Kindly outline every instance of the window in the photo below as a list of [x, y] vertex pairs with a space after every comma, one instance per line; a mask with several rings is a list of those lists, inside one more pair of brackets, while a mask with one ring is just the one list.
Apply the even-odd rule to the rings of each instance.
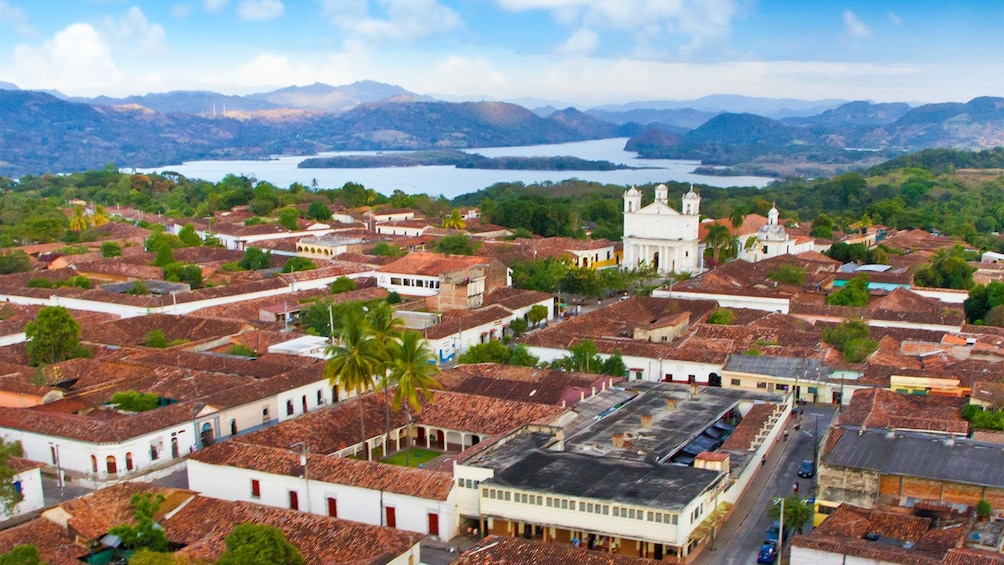
[[290, 490], [289, 493], [289, 508], [292, 510], [299, 510], [298, 496], [298, 492]]
[[237, 427], [236, 421], [237, 420], [233, 419], [230, 422], [230, 431], [231, 435], [237, 435], [238, 430]]
[[321, 390], [317, 390], [316, 395], [316, 401], [318, 406], [322, 405], [324, 404], [323, 391]]
[[763, 389], [767, 388], [767, 383], [763, 382], [757, 382], [756, 386], [758, 387], [756, 388], [763, 388]]
[[328, 497], [327, 500], [328, 516], [333, 517], [337, 517], [337, 503], [336, 499], [332, 497]]
[[633, 519], [635, 518], [635, 509], [629, 509], [628, 512], [628, 518]]
[[655, 513], [654, 517], [654, 521], [657, 523], [662, 523], [663, 521], [663, 514], [661, 513]]
[[603, 508], [603, 512], [601, 512], [605, 515], [609, 515], [609, 505], [604, 505]]
[[678, 515], [674, 514], [670, 515], [670, 519], [669, 522], [673, 525], [677, 525], [678, 523]]
[[294, 406], [292, 400], [287, 400], [286, 407], [286, 412], [287, 416], [293, 415], [294, 413]]
[[96, 456], [95, 455], [91, 455], [91, 460], [92, 472], [97, 473], [98, 471], [98, 461]]
[[23, 494], [23, 486], [21, 480], [17, 480], [12, 483], [14, 489], [17, 494]]
[[594, 510], [594, 504], [592, 503], [588, 503], [586, 506], [586, 511], [592, 513]]
[[509, 491], [505, 491], [504, 494], [504, 500], [506, 501], [510, 501], [511, 499], [511, 494]]
[[460, 478], [458, 478], [457, 482], [457, 486], [462, 488], [462, 487], [466, 486], [464, 484], [464, 479]]
[[267, 422], [270, 420], [269, 411], [268, 407], [264, 407], [262, 411], [262, 420], [263, 422]]
[[568, 509], [568, 500], [566, 499], [561, 499], [561, 509], [566, 510]]
[[738, 379], [734, 378], [730, 381], [732, 386], [741, 386], [741, 379]]
[[489, 498], [494, 499], [496, 498], [496, 493], [495, 489], [491, 489], [487, 492], [489, 493]]
[[553, 499], [550, 497], [546, 497], [545, 504], [548, 507], [552, 507], [553, 503]]
[[390, 284], [393, 285], [402, 285], [402, 279], [399, 277], [391, 277], [390, 280]]
[[260, 485], [260, 481], [256, 479], [251, 479], [251, 496], [254, 498], [260, 498], [261, 494]]

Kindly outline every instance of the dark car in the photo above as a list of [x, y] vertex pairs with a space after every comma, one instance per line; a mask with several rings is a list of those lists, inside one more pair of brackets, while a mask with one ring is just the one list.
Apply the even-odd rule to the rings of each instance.
[[811, 460], [803, 460], [800, 465], [797, 473], [799, 477], [808, 478], [812, 478], [815, 473], [815, 463]]
[[777, 557], [777, 549], [775, 544], [771, 543], [765, 543], [760, 549], [757, 556], [757, 564], [773, 564]]
[[[779, 540], [780, 522], [776, 519], [767, 530], [765, 534], [764, 544], [776, 544]], [[784, 529], [783, 540], [781, 541], [787, 542], [792, 530], [787, 525]]]

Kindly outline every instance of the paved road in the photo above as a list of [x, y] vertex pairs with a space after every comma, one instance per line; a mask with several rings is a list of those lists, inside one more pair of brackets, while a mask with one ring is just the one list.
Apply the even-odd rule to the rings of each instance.
[[754, 478], [729, 521], [723, 526], [718, 534], [714, 550], [705, 550], [695, 560], [695, 565], [727, 565], [755, 563], [757, 552], [762, 543], [764, 534], [771, 521], [765, 513], [773, 497], [791, 495], [794, 481], [799, 483], [799, 494], [804, 497], [811, 496], [815, 479], [801, 479], [796, 475], [801, 460], [813, 458], [814, 444], [814, 418], [819, 415], [819, 436], [823, 435], [826, 425], [832, 418], [835, 408], [806, 406], [804, 410], [801, 431], [794, 432], [789, 422], [789, 428], [792, 432], [787, 442], [782, 440], [774, 446], [768, 456], [766, 472]]

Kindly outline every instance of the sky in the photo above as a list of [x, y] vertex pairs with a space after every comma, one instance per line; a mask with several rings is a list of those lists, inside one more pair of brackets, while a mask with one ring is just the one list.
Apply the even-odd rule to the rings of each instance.
[[72, 96], [122, 96], [181, 90], [208, 90], [229, 94], [245, 94], [319, 82], [337, 86], [365, 79], [395, 84], [417, 93], [452, 99], [531, 99], [586, 107], [642, 100], [689, 100], [716, 93], [781, 98], [927, 102], [966, 101], [981, 95], [1004, 96], [1004, 0], [641, 0], [0, 0], [0, 79], [26, 89], [53, 89]]

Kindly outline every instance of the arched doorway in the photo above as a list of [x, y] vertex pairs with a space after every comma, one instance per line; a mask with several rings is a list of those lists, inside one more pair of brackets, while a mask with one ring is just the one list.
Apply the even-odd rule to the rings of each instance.
[[177, 437], [172, 437], [171, 442], [172, 458], [176, 458], [179, 457], [180, 453], [178, 439]]
[[131, 452], [127, 452], [125, 456], [126, 470], [128, 471], [132, 471], [134, 467], [133, 461], [132, 454]]
[[202, 426], [200, 436], [203, 446], [208, 446], [213, 444], [213, 432], [211, 424], [209, 422], [205, 422]]
[[721, 376], [716, 373], [709, 373], [709, 386], [714, 387], [722, 387], [722, 380]]
[[117, 474], [117, 464], [115, 456], [111, 455], [106, 457], [106, 470], [109, 475]]

